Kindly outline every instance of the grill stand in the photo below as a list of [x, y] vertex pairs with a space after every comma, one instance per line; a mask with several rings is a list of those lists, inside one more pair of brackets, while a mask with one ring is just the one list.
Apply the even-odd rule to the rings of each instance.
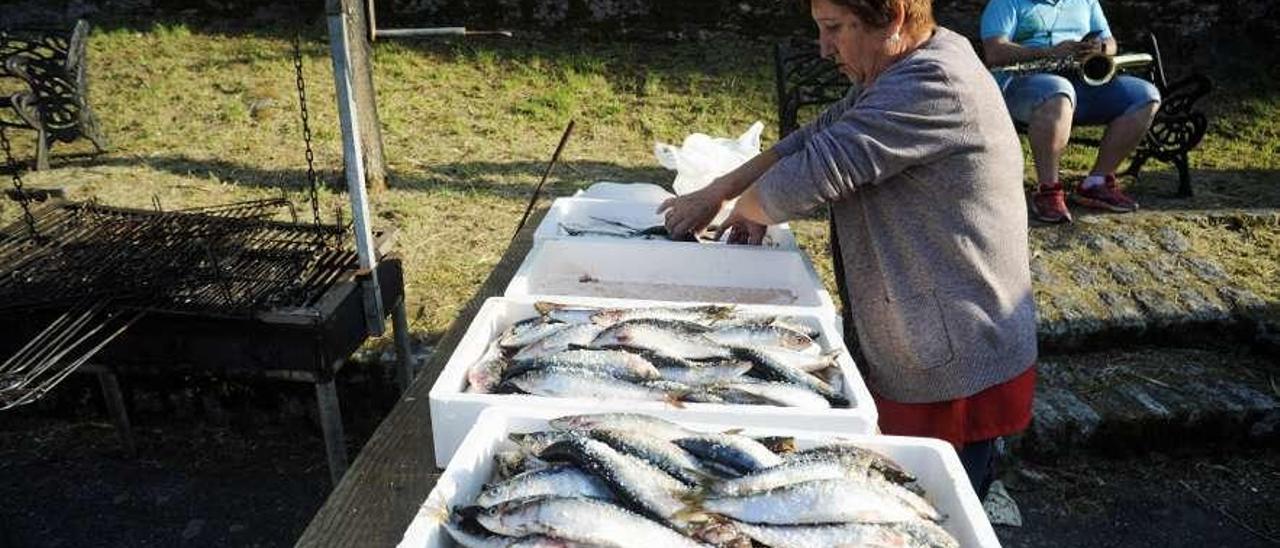
[[[358, 346], [369, 333], [363, 312], [366, 284], [357, 277], [346, 282], [345, 289], [332, 291], [317, 304], [318, 309], [303, 312], [264, 314], [258, 318], [274, 329], [301, 328], [312, 333], [309, 354], [315, 357], [309, 368], [278, 367], [238, 372], [250, 378], [268, 378], [314, 384], [319, 422], [323, 433], [327, 463], [334, 486], [340, 481], [349, 465], [341, 408], [335, 380], [354, 346]], [[127, 454], [137, 456], [137, 448], [117, 372], [169, 374], [171, 369], [148, 358], [165, 354], [163, 345], [142, 348], [146, 355], [140, 363], [113, 363], [112, 357], [135, 354], [127, 333], [121, 342], [125, 349], [110, 346], [92, 363], [83, 364], [76, 372], [97, 375], [108, 411]], [[398, 258], [384, 255], [376, 268], [384, 302], [394, 302], [391, 313], [395, 351], [395, 375], [397, 387], [402, 393], [414, 376], [400, 262]], [[183, 364], [193, 372], [215, 369], [208, 364], [225, 358], [211, 353], [208, 340], [196, 340], [182, 335], [206, 331], [204, 327], [188, 328], [168, 337], [178, 340], [190, 355], [172, 358], [167, 365]], [[258, 360], [265, 360], [264, 354], [280, 360], [283, 365], [296, 364], [296, 357], [281, 354], [296, 343], [285, 341], [276, 343], [281, 349], [254, 356]], [[152, 341], [165, 338], [144, 327], [136, 331], [149, 334], [140, 338]], [[264, 343], [272, 339], [271, 333], [257, 334], [258, 329], [250, 328]], [[379, 249], [389, 246], [391, 238], [381, 239]], [[210, 335], [215, 340], [222, 335]], [[355, 338], [354, 330], [362, 335]]]

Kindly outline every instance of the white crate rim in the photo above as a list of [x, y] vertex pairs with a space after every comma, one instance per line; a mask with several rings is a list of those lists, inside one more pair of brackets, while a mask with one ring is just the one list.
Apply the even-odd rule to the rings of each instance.
[[[893, 453], [907, 449], [930, 452], [942, 460], [944, 474], [951, 481], [941, 490], [939, 485], [924, 485], [931, 500], [949, 519], [941, 525], [960, 540], [962, 547], [998, 548], [1000, 543], [976, 495], [952, 446], [940, 439], [798, 430], [779, 427], [742, 428], [743, 433], [751, 435], [781, 435], [795, 437], [798, 443], [844, 441], [855, 443], [885, 454], [924, 480], [920, 470], [914, 470], [902, 462], [902, 457]], [[463, 463], [479, 463], [479, 471], [488, 472], [492, 465], [491, 452], [497, 441], [504, 440], [508, 432], [528, 430], [511, 428], [512, 421], [529, 423], [582, 412], [578, 410], [548, 407], [535, 410], [523, 409], [490, 408], [483, 411], [458, 451], [459, 458], [438, 479], [436, 485], [420, 506], [398, 546], [402, 548], [430, 547], [435, 548], [455, 545], [438, 521], [458, 500], [460, 494], [473, 495], [488, 477], [477, 480], [468, 477]], [[732, 428], [733, 424], [685, 420], [666, 414], [658, 415], [691, 428], [712, 431]], [[470, 478], [473, 487], [459, 486]], [[963, 525], [957, 536], [956, 521]]]
[[[520, 394], [477, 394], [464, 392], [466, 371], [492, 339], [494, 332], [504, 328], [481, 323], [495, 320], [500, 310], [510, 307], [531, 307], [534, 302], [546, 300], [571, 304], [624, 307], [691, 306], [699, 303], [647, 301], [550, 296], [524, 296], [520, 297], [492, 297], [483, 304], [461, 339], [429, 392], [434, 444], [438, 464], [447, 463], [462, 436], [457, 434], [457, 425], [451, 418], [468, 415], [466, 407], [570, 407], [582, 409], [625, 407], [650, 412], [663, 412], [672, 408], [663, 402], [629, 401], [610, 401], [581, 398], [557, 398]], [[840, 348], [844, 350], [837, 359], [837, 364], [845, 374], [845, 393], [856, 406], [848, 408], [811, 409], [760, 405], [738, 405], [707, 403], [689, 403], [674, 411], [695, 416], [735, 416], [748, 422], [760, 422], [833, 421], [862, 433], [875, 431], [878, 414], [871, 394], [843, 342], [832, 311], [816, 312], [810, 308], [766, 305], [741, 305], [739, 309], [749, 313], [792, 315], [817, 322], [822, 333], [820, 343], [826, 348]]]

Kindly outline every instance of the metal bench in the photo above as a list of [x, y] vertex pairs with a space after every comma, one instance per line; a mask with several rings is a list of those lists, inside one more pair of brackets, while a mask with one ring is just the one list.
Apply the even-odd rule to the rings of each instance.
[[0, 30], [0, 78], [16, 79], [24, 84], [19, 90], [0, 97], [0, 127], [30, 129], [36, 131], [36, 169], [48, 169], [49, 147], [56, 141], [69, 143], [81, 137], [89, 138], [98, 153], [105, 152], [108, 146], [95, 116], [89, 105], [85, 48], [89, 29], [88, 22], [79, 19], [71, 31], [47, 29]]
[[[1188, 197], [1193, 194], [1190, 177], [1189, 154], [1203, 139], [1208, 125], [1207, 116], [1195, 108], [1197, 101], [1209, 93], [1213, 84], [1207, 76], [1195, 74], [1171, 83], [1167, 79], [1155, 35], [1148, 35], [1147, 50], [1155, 60], [1145, 77], [1155, 84], [1161, 93], [1162, 102], [1152, 125], [1123, 174], [1137, 178], [1145, 165], [1151, 158], [1175, 165], [1179, 174], [1178, 196]], [[851, 86], [833, 64], [821, 58], [816, 43], [798, 38], [775, 44], [775, 82], [780, 136], [785, 136], [799, 127], [798, 118], [800, 109], [809, 106], [821, 106], [842, 98]], [[1070, 143], [1097, 148], [1100, 139], [1073, 135]], [[1025, 133], [1026, 127], [1016, 123], [1019, 133]]]

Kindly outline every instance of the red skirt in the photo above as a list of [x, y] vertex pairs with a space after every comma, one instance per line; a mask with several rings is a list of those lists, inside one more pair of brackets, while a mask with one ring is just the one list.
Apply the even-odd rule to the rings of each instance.
[[1025, 372], [1010, 380], [968, 397], [947, 401], [923, 403], [901, 403], [886, 399], [873, 393], [879, 416], [879, 426], [883, 434], [938, 438], [951, 443], [958, 449], [968, 443], [990, 439], [1019, 432], [1029, 425], [1032, 415], [1032, 403], [1036, 378], [1035, 365], [1031, 365]]

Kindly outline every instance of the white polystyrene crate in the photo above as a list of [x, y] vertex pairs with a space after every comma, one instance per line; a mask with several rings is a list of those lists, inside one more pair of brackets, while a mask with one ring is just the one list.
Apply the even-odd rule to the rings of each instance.
[[[661, 239], [647, 240], [640, 238], [630, 239], [587, 233], [573, 236], [564, 227], [611, 228], [596, 219], [607, 219], [635, 228], [642, 228], [663, 225], [664, 216], [656, 212], [656, 206], [649, 202], [580, 198], [556, 198], [534, 233], [534, 241], [553, 239], [584, 240], [597, 240], [613, 242], [645, 242], [687, 246], [700, 244], [695, 242], [674, 242]], [[761, 248], [796, 249], [797, 245], [795, 238], [787, 224], [769, 226]], [[718, 245], [725, 245], [718, 242], [703, 242]]]
[[[669, 412], [652, 413], [696, 430], [713, 431], [741, 428], [743, 434], [757, 436], [772, 435], [793, 436], [800, 449], [837, 441], [852, 442], [890, 458], [917, 477], [929, 500], [947, 519], [940, 525], [959, 540], [961, 547], [999, 548], [1000, 544], [952, 446], [939, 440], [927, 438], [869, 435], [855, 435], [839, 432], [802, 431], [783, 427], [748, 426], [734, 420], [716, 421], [692, 420], [683, 415]], [[418, 511], [399, 544], [399, 548], [443, 548], [457, 546], [441, 524], [453, 507], [472, 503], [484, 484], [493, 476], [493, 455], [506, 441], [509, 433], [546, 430], [548, 419], [581, 411], [551, 408], [529, 409], [492, 408], [482, 413], [450, 464]]]
[[505, 296], [536, 295], [556, 295], [691, 302], [708, 302], [835, 308], [807, 256], [802, 250], [762, 249], [754, 246], [700, 245], [676, 246], [653, 242], [624, 243], [595, 240], [544, 240], [535, 243], [506, 289]]
[[[449, 462], [468, 429], [483, 409], [494, 406], [528, 408], [554, 407], [575, 409], [581, 412], [597, 410], [632, 410], [650, 412], [673, 410], [690, 420], [729, 421], [748, 426], [807, 428], [858, 434], [876, 432], [878, 417], [874, 401], [846, 348], [837, 359], [837, 365], [845, 375], [844, 393], [853, 406], [848, 408], [810, 409], [761, 405], [739, 405], [704, 403], [685, 403], [683, 408], [676, 409], [666, 402], [577, 398], [555, 398], [524, 394], [481, 394], [465, 392], [467, 369], [480, 358], [491, 341], [516, 322], [537, 315], [533, 304], [540, 300], [605, 307], [684, 306], [688, 303], [527, 296], [489, 298], [477, 313], [428, 394], [437, 466], [444, 466]], [[763, 306], [741, 306], [740, 312], [759, 315], [787, 315], [821, 331], [817, 341], [825, 350], [845, 349], [833, 312], [791, 307]]]

